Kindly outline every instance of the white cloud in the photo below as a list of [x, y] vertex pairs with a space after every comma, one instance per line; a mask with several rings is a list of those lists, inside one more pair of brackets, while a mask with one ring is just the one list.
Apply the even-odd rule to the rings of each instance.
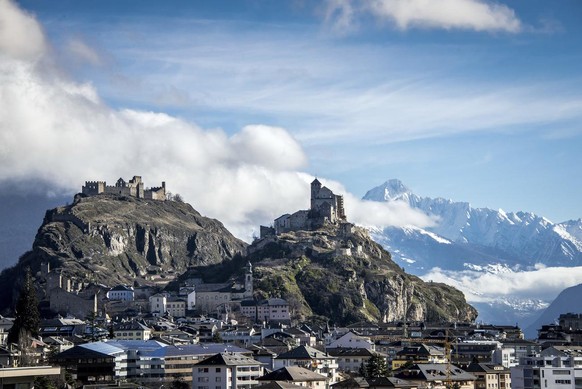
[[231, 140], [233, 146], [238, 150], [237, 157], [242, 161], [253, 164], [265, 165], [284, 170], [290, 170], [305, 167], [307, 160], [306, 156], [298, 142], [292, 138], [290, 134], [284, 129], [262, 125], [250, 125], [244, 127], [240, 133], [234, 135]]
[[22, 11], [9, 0], [0, 0], [0, 53], [3, 53], [13, 58], [23, 60], [34, 60], [40, 57], [46, 51], [46, 42], [41, 27], [34, 17]]
[[[334, 193], [343, 195], [346, 213], [350, 222], [366, 227], [383, 228], [389, 226], [397, 226], [401, 227], [410, 226], [415, 226], [421, 228], [429, 227], [433, 226], [437, 223], [437, 219], [411, 207], [407, 203], [402, 201], [384, 202], [369, 201], [361, 199], [348, 192], [342, 184], [336, 181], [322, 178], [318, 178], [321, 183], [331, 189]], [[308, 176], [309, 181], [314, 179]]]
[[369, 3], [369, 10], [377, 17], [394, 22], [401, 29], [406, 29], [414, 27], [452, 29], [463, 29], [479, 31], [504, 31], [513, 33], [521, 31], [521, 23], [513, 10], [506, 6], [481, 0], [374, 0]]
[[[112, 108], [102, 101], [93, 85], [76, 83], [62, 75], [62, 71], [24, 60], [17, 47], [0, 47], [6, 60], [0, 62], [0, 182], [26, 180], [50, 183], [52, 187], [65, 191], [79, 190], [84, 180], [105, 180], [111, 183], [119, 177], [129, 178], [134, 174], [143, 176], [146, 185], [157, 186], [165, 180], [170, 191], [180, 194], [202, 213], [219, 219], [238, 236], [249, 240], [253, 229], [257, 230], [260, 223], [268, 223], [281, 214], [309, 208], [309, 183], [313, 177], [299, 171], [308, 161], [300, 144], [283, 128], [257, 124], [246, 126], [231, 136], [220, 129], [206, 129], [164, 113]], [[354, 213], [355, 222], [366, 223], [366, 216], [384, 217], [384, 223], [415, 222], [419, 216], [401, 206], [379, 210], [381, 206], [365, 203], [346, 193], [348, 210]], [[28, 27], [36, 22], [7, 3], [1, 3], [5, 7], [12, 7], [17, 21]], [[45, 40], [32, 36], [33, 43]], [[80, 51], [91, 54], [91, 48]], [[24, 26], [12, 26], [16, 31]]]
[[330, 0], [326, 3], [324, 15], [326, 25], [331, 26], [334, 32], [344, 34], [351, 32], [356, 28], [359, 19], [369, 14], [382, 21], [388, 21], [392, 23], [398, 28], [404, 30], [413, 28], [454, 29], [494, 32], [499, 31], [514, 33], [520, 32], [523, 28], [522, 24], [513, 10], [504, 5], [482, 0], [372, 0], [368, 1]]
[[582, 283], [582, 267], [547, 267], [539, 264], [532, 269], [523, 271], [508, 271], [496, 273], [472, 271], [449, 271], [438, 268], [434, 268], [421, 278], [438, 282], [443, 282], [456, 287], [464, 292], [468, 302], [488, 302], [503, 298], [520, 298], [539, 299], [547, 302], [551, 301], [564, 289]]
[[66, 48], [73, 56], [73, 57], [90, 64], [94, 66], [101, 66], [104, 62], [100, 55], [97, 53], [98, 52], [79, 38], [73, 38], [68, 41]]
[[[470, 58], [460, 52], [475, 49], [471, 45], [442, 49], [430, 45], [410, 48], [393, 45], [344, 45], [314, 38], [311, 34], [293, 30], [240, 33], [234, 25], [222, 24], [220, 31], [190, 30], [191, 26], [178, 23], [172, 32], [144, 30], [143, 35], [153, 37], [144, 47], [136, 48], [128, 42], [108, 42], [107, 46], [117, 57], [133, 59], [123, 68], [125, 75], [139, 75], [143, 87], [128, 87], [124, 84], [113, 83], [105, 88], [105, 94], [116, 100], [122, 95], [124, 100], [143, 105], [158, 104], [157, 94], [151, 93], [174, 84], [189, 92], [191, 112], [205, 113], [212, 123], [224, 123], [236, 115], [236, 123], [247, 117], [250, 122], [260, 122], [265, 119], [282, 124], [307, 148], [322, 145], [331, 150], [349, 144], [350, 155], [359, 160], [368, 157], [369, 146], [454, 135], [464, 133], [493, 131], [497, 133], [542, 130], [549, 133], [559, 132], [564, 121], [576, 121], [582, 119], [582, 95], [572, 87], [579, 79], [556, 82], [548, 78], [504, 79], [486, 75], [474, 76], [457, 70], [475, 67], [484, 71], [482, 61], [489, 62], [494, 57], [484, 56], [479, 50]], [[180, 40], [194, 35], [204, 44], [189, 44]], [[491, 65], [503, 71], [503, 63], [494, 61]], [[386, 156], [375, 154], [373, 158], [380, 159]], [[171, 77], [166, 69], [172, 69]], [[552, 75], [554, 80], [562, 76]]]
[[352, 2], [344, 0], [328, 0], [325, 4], [323, 15], [324, 15], [324, 20], [327, 26], [331, 28], [333, 32], [341, 35], [349, 33], [357, 29], [355, 10]]

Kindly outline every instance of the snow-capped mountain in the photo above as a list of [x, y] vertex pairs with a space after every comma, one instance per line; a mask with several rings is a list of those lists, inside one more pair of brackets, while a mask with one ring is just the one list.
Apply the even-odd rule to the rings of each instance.
[[429, 278], [435, 274], [433, 269], [438, 268], [438, 275], [445, 278], [445, 282], [452, 284], [475, 298], [471, 303], [480, 311], [479, 319], [491, 323], [518, 323], [523, 326], [530, 324], [549, 304], [555, 295], [539, 297], [498, 295], [492, 297], [483, 295], [479, 289], [479, 283], [471, 280], [494, 278], [502, 283], [513, 282], [519, 279], [516, 275], [528, 271], [534, 272], [544, 267], [567, 267], [582, 266], [582, 220], [572, 220], [561, 223], [554, 223], [543, 217], [527, 212], [507, 212], [485, 208], [472, 208], [469, 203], [437, 198], [422, 197], [415, 194], [400, 181], [392, 179], [366, 193], [364, 200], [386, 202], [400, 201], [436, 219], [436, 224], [430, 228], [404, 227], [370, 228], [371, 235], [391, 253], [394, 260], [411, 273]]
[[398, 180], [392, 179], [366, 193], [363, 199], [375, 201], [404, 201], [412, 207], [437, 218], [437, 225], [424, 229], [412, 227], [389, 227], [383, 230], [372, 230], [373, 236], [393, 253], [394, 259], [408, 265], [411, 271], [419, 273], [424, 269], [436, 266], [447, 269], [463, 269], [466, 263], [480, 265], [499, 263], [525, 268], [541, 263], [547, 266], [576, 266], [582, 264], [582, 220], [573, 220], [556, 224], [543, 217], [527, 212], [515, 212], [507, 213], [500, 209], [473, 208], [467, 203], [438, 198], [421, 197], [415, 194]]

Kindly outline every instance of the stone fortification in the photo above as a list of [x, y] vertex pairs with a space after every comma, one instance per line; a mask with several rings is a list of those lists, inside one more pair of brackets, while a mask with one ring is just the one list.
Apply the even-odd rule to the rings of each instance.
[[162, 186], [160, 187], [145, 188], [141, 176], [135, 176], [130, 180], [126, 182], [123, 178], [119, 178], [114, 186], [108, 186], [105, 181], [86, 181], [84, 186], [82, 188], [82, 193], [89, 196], [92, 196], [100, 194], [113, 194], [153, 200], [166, 200], [166, 187], [165, 182], [162, 182]]
[[309, 230], [313, 230], [329, 224], [338, 224], [347, 223], [345, 213], [343, 196], [334, 194], [330, 189], [322, 185], [319, 180], [315, 179], [311, 184], [311, 205], [309, 210], [301, 210], [291, 214], [285, 214], [274, 220], [273, 227], [269, 227], [261, 226], [261, 238], [271, 235], [277, 235], [290, 231]]

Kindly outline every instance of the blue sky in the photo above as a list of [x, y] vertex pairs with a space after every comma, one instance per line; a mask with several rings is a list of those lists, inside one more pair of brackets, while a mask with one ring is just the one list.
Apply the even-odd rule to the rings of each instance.
[[[69, 172], [56, 186], [71, 191], [86, 179], [113, 179], [137, 170], [154, 185], [163, 177], [205, 214], [221, 218], [234, 227], [265, 222], [287, 208], [273, 202], [263, 210], [250, 200], [235, 202], [248, 208], [237, 216], [220, 213], [234, 190], [207, 197], [200, 194], [227, 185], [256, 185], [243, 190], [245, 197], [260, 198], [266, 192], [279, 196], [293, 212], [307, 191], [290, 189], [291, 173], [306, 181], [318, 175], [357, 197], [390, 178], [399, 178], [417, 194], [470, 202], [473, 206], [532, 211], [556, 222], [582, 217], [581, 189], [582, 135], [582, 22], [582, 4], [577, 1], [492, 2], [483, 0], [265, 1], [98, 1], [29, 1], [18, 1], [17, 6], [39, 24], [44, 38], [43, 60], [34, 58], [38, 95], [55, 88], [54, 97], [65, 91], [63, 112], [55, 114], [55, 124], [64, 116], [80, 118], [68, 135], [60, 132], [66, 121], [50, 136], [75, 137], [73, 144], [90, 163], [83, 170], [71, 162], [54, 165], [49, 157], [26, 164], [20, 160], [0, 175], [0, 180], [35, 178], [53, 179], [54, 175], [37, 167], [41, 165]], [[102, 133], [118, 137], [95, 149], [121, 153], [138, 137], [141, 150], [153, 150], [161, 144], [166, 153], [177, 154], [159, 164], [127, 157], [100, 166], [90, 137]], [[205, 175], [192, 172], [210, 168], [196, 158], [220, 164], [225, 168]], [[46, 110], [59, 109], [55, 99], [46, 98]], [[32, 131], [23, 143], [33, 140], [40, 153], [43, 149]], [[71, 100], [70, 85], [84, 101]], [[151, 129], [140, 133], [139, 123]]]

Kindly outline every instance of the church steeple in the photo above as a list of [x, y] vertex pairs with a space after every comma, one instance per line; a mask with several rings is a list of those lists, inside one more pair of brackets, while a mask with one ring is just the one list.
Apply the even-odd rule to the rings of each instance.
[[252, 265], [249, 260], [246, 267], [245, 280], [245, 297], [252, 297], [253, 293], [253, 280]]
[[317, 198], [320, 191], [322, 187], [322, 185], [319, 180], [316, 178], [312, 181], [311, 186], [311, 209], [313, 210], [315, 207], [315, 199]]

